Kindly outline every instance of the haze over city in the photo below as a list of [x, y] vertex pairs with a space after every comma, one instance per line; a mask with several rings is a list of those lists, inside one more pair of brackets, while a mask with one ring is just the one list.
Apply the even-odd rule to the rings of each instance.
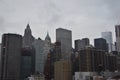
[[[36, 38], [40, 37], [40, 38], [44, 39], [48, 31], [51, 37], [53, 43], [54, 41], [55, 43], [55, 29], [59, 27], [65, 28], [71, 30], [72, 30], [73, 40], [82, 38], [86, 37], [90, 38], [91, 42], [92, 43], [93, 43], [93, 39], [97, 37], [101, 37], [101, 32], [107, 31], [111, 31], [113, 32], [113, 36], [114, 38], [114, 26], [117, 24], [119, 24], [119, 5], [120, 1], [118, 0], [115, 1], [111, 0], [67, 0], [18, 0], [0, 0], [0, 37], [3, 33], [7, 32], [8, 33], [16, 33], [21, 34], [23, 35], [25, 27], [26, 27], [27, 23], [29, 23], [32, 30], [33, 34]], [[115, 42], [115, 38], [112, 39], [114, 39]]]

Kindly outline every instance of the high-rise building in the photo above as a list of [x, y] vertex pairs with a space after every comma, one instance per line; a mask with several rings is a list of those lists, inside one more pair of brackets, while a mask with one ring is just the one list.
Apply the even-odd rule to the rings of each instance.
[[79, 50], [83, 49], [90, 44], [89, 41], [89, 39], [87, 38], [83, 38], [82, 40], [78, 39], [79, 40], [75, 40], [75, 50], [79, 51]]
[[113, 41], [112, 36], [112, 32], [108, 31], [110, 32], [102, 32], [102, 39], [103, 37], [106, 41], [108, 45], [108, 50], [109, 52], [113, 51], [112, 46], [113, 48]]
[[58, 61], [56, 62], [55, 63], [55, 68], [54, 71], [55, 69], [54, 73], [55, 71], [54, 76], [55, 77], [54, 80], [72, 80], [72, 72], [71, 68], [72, 70], [71, 63], [70, 61]]
[[105, 52], [100, 50], [97, 50], [93, 48], [85, 48], [87, 49], [80, 50], [79, 53], [79, 70], [82, 72], [95, 72], [99, 71], [99, 66], [103, 66], [103, 69], [105, 69], [104, 65], [105, 66], [104, 58]]
[[44, 73], [44, 70], [45, 62], [47, 58], [47, 56], [50, 50], [51, 46], [51, 40], [49, 36], [49, 35], [48, 33], [45, 39], [46, 40], [41, 40], [40, 38], [36, 39], [34, 43], [33, 44], [34, 47], [36, 52], [35, 59], [35, 71], [36, 71], [42, 74]]
[[24, 80], [25, 79], [32, 74], [36, 73], [35, 72], [35, 51], [33, 47], [27, 47], [25, 48], [26, 47], [22, 48], [22, 52], [21, 57], [22, 55], [21, 60], [21, 80]]
[[102, 38], [96, 38], [98, 39], [94, 39], [94, 45], [96, 49], [101, 50], [108, 51], [108, 46], [106, 40]]
[[56, 29], [56, 42], [60, 42], [61, 44], [61, 53], [63, 54], [61, 54], [63, 59], [70, 59], [71, 52], [72, 48], [72, 32], [69, 30], [64, 29], [60, 28]]
[[8, 33], [9, 34], [3, 34], [2, 39], [2, 44], [1, 51], [2, 49], [1, 53], [1, 57], [2, 61], [1, 59], [2, 64], [1, 69], [1, 78], [0, 80], [20, 80], [20, 76], [21, 62], [21, 55], [22, 41], [22, 37], [21, 35]]
[[31, 32], [30, 25], [28, 23], [24, 32], [23, 41], [23, 47], [28, 47], [32, 46], [33, 43], [35, 39], [32, 35], [32, 30]]
[[120, 52], [120, 25], [116, 25], [115, 27], [116, 37], [116, 43], [117, 51]]

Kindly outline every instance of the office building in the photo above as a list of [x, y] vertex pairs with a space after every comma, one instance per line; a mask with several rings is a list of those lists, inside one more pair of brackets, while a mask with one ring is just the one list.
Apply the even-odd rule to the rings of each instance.
[[86, 46], [90, 45], [89, 40], [88, 38], [83, 38], [82, 40], [78, 39], [79, 40], [75, 40], [75, 50], [79, 51], [80, 50], [85, 48]]
[[[99, 71], [99, 66], [102, 66], [100, 67], [105, 66], [104, 58], [105, 54], [105, 52], [100, 50], [97, 50], [93, 48], [85, 48], [87, 49], [80, 50], [79, 53], [79, 68], [80, 72], [99, 72], [100, 70]], [[102, 69], [103, 71], [105, 67], [103, 67]]]
[[2, 39], [2, 44], [1, 51], [2, 49], [1, 53], [1, 57], [2, 61], [1, 59], [2, 64], [1, 69], [1, 78], [0, 80], [20, 80], [20, 73], [21, 69], [20, 71], [21, 67], [21, 55], [22, 41], [22, 37], [21, 35], [8, 33], [9, 34], [3, 34]]
[[61, 55], [63, 59], [70, 59], [71, 52], [72, 48], [72, 32], [71, 31], [66, 29], [59, 28], [57, 29], [56, 30], [56, 42], [60, 42], [61, 44], [61, 52], [62, 54]]
[[45, 61], [47, 60], [47, 56], [50, 50], [51, 46], [51, 40], [49, 36], [49, 35], [48, 33], [45, 39], [46, 40], [41, 40], [40, 38], [36, 39], [33, 44], [34, 47], [36, 52], [35, 59], [35, 71], [36, 71], [43, 74], [44, 72]]
[[108, 31], [110, 32], [102, 32], [102, 39], [103, 37], [106, 41], [108, 45], [108, 51], [111, 52], [113, 51], [112, 47], [113, 49], [113, 41], [112, 36], [112, 32]]
[[116, 37], [116, 43], [117, 51], [120, 52], [120, 25], [116, 25], [115, 27]]
[[35, 51], [33, 47], [27, 47], [25, 48], [26, 47], [22, 48], [22, 52], [21, 63], [21, 80], [24, 80], [25, 79], [32, 74], [36, 73], [35, 72]]
[[105, 57], [105, 70], [109, 70], [111, 72], [115, 72], [117, 69], [117, 56], [112, 54], [106, 54]]
[[24, 32], [23, 41], [23, 47], [31, 47], [35, 39], [32, 35], [32, 30], [31, 32], [30, 25], [28, 23]]
[[54, 66], [55, 64], [55, 69], [54, 73], [55, 71], [54, 78], [55, 76], [54, 80], [72, 80], [72, 72], [71, 68], [72, 70], [71, 63], [70, 61], [59, 61], [55, 62]]
[[97, 38], [95, 39], [94, 40], [94, 45], [96, 49], [101, 50], [108, 51], [108, 46], [106, 40], [102, 38]]

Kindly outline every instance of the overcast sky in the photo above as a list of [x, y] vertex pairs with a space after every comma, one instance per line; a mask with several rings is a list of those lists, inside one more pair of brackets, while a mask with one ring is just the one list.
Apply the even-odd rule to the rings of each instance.
[[[36, 38], [40, 37], [40, 38], [44, 39], [47, 33], [48, 30], [49, 32], [53, 43], [55, 40], [55, 29], [59, 27], [64, 28], [71, 30], [72, 30], [72, 34], [73, 40], [78, 39], [80, 39], [86, 37], [90, 38], [92, 44], [94, 38], [98, 38], [101, 37], [101, 32], [108, 31], [112, 31], [114, 36], [114, 28], [115, 25], [120, 23], [119, 21], [120, 19], [120, 0], [0, 0], [0, 36], [4, 33], [17, 33], [22, 35], [24, 34], [24, 30], [28, 22], [30, 25], [32, 30], [33, 36], [37, 37]], [[114, 37], [114, 41], [115, 41], [115, 37]]]

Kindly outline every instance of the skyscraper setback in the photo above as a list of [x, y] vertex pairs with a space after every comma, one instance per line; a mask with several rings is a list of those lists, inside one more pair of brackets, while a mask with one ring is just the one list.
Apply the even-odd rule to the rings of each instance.
[[57, 29], [56, 30], [56, 42], [60, 42], [61, 44], [61, 50], [62, 58], [65, 59], [69, 59], [70, 57], [71, 52], [72, 48], [72, 32], [71, 31], [66, 29], [59, 28]]

